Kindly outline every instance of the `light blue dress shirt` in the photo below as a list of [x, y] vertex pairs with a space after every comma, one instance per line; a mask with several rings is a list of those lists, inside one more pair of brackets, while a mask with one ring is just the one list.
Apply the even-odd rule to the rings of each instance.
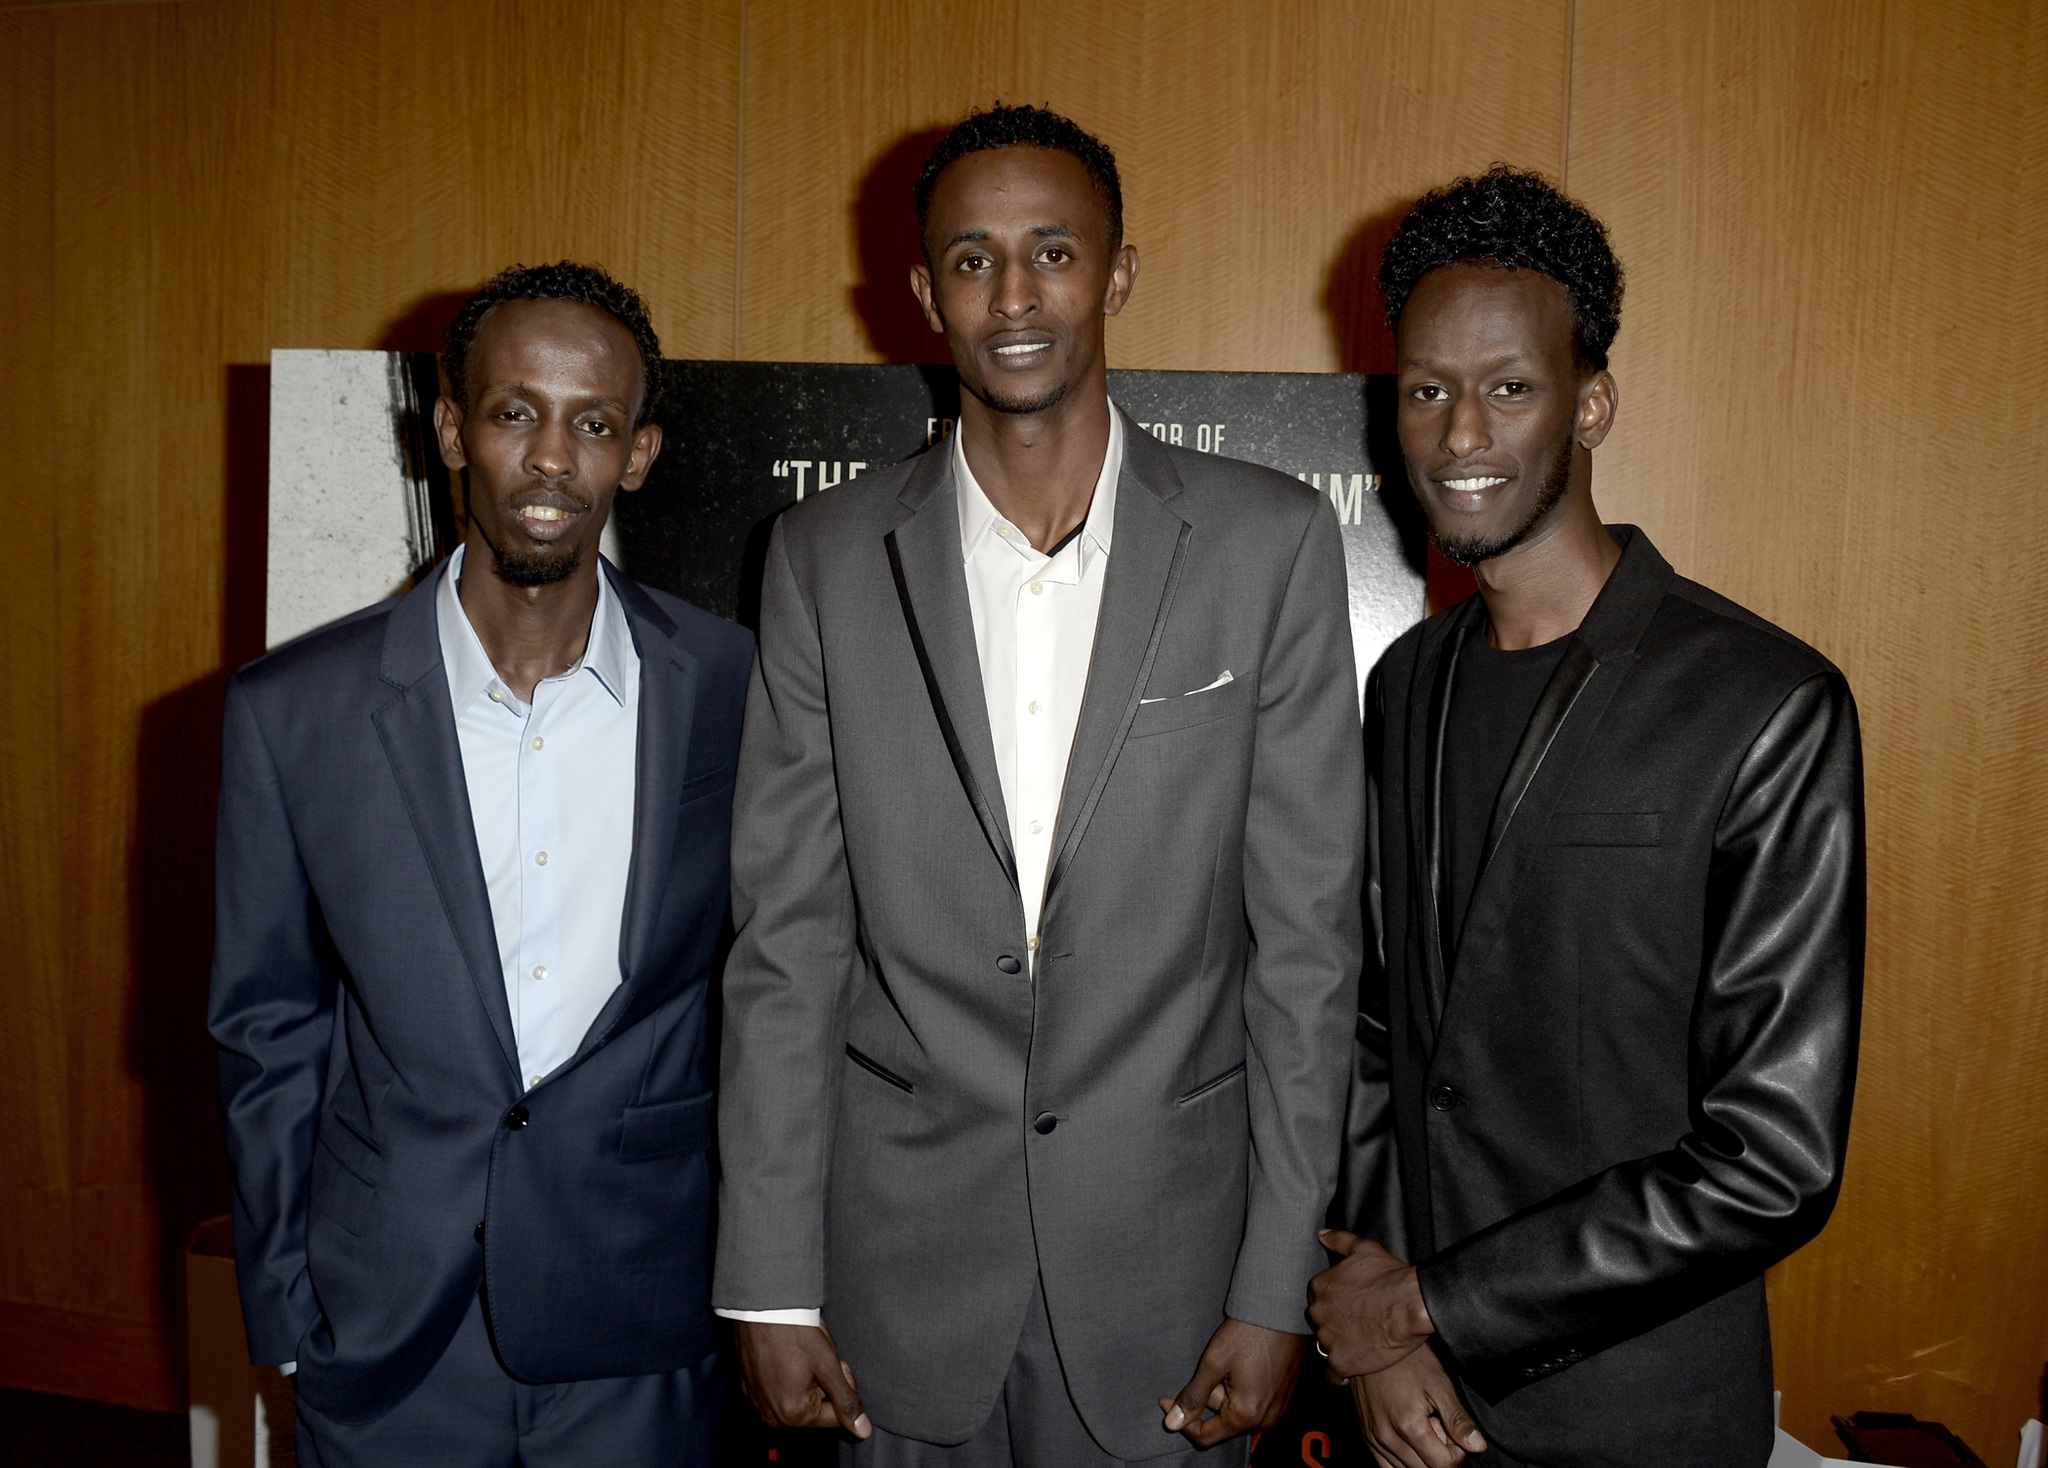
[[522, 1075], [529, 1090], [575, 1054], [596, 1015], [621, 982], [620, 932], [633, 838], [640, 661], [621, 602], [603, 573], [585, 654], [574, 668], [539, 682], [529, 705], [518, 700], [496, 672], [456, 594], [465, 548], [457, 547], [436, 596], [438, 629], [478, 849], [482, 862]]

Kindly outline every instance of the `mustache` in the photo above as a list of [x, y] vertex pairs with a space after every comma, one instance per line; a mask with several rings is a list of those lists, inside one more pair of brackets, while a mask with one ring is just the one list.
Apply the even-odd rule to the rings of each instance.
[[545, 507], [571, 514], [589, 512], [591, 504], [560, 486], [544, 482], [540, 485], [517, 493], [507, 503], [508, 509], [515, 514], [531, 508]]

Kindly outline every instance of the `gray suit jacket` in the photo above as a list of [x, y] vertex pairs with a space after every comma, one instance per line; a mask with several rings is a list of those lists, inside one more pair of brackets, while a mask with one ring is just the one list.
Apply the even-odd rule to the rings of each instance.
[[1160, 444], [1130, 421], [1091, 669], [1055, 836], [1035, 986], [969, 612], [949, 454], [938, 451], [801, 503], [778, 522], [766, 560], [761, 636], [737, 780], [733, 866], [737, 939], [726, 972], [720, 1132], [723, 1173], [714, 1304], [740, 1310], [822, 1305], [874, 1420], [889, 1431], [942, 1444], [963, 1441], [992, 1410], [1039, 1278], [1075, 1404], [1101, 1445], [1122, 1458], [1169, 1451], [1156, 1400], [1181, 1388], [1223, 1316], [1303, 1333], [1307, 1280], [1326, 1263], [1315, 1237], [1333, 1190], [1362, 937], [1363, 756], [1340, 539], [1328, 501], [1280, 473]]

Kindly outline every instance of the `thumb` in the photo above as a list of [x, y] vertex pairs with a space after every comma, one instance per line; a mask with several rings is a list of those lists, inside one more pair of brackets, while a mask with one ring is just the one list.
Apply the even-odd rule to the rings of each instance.
[[843, 1429], [858, 1438], [865, 1439], [871, 1435], [872, 1428], [860, 1400], [851, 1369], [841, 1358], [837, 1363], [837, 1372], [828, 1369], [815, 1372], [815, 1378], [830, 1400]]
[[1168, 1430], [1178, 1432], [1199, 1421], [1204, 1407], [1210, 1397], [1221, 1385], [1224, 1374], [1223, 1368], [1205, 1352], [1193, 1377], [1166, 1409], [1165, 1424]]
[[1452, 1394], [1448, 1401], [1436, 1402], [1438, 1416], [1451, 1440], [1471, 1453], [1485, 1452], [1488, 1444], [1476, 1422], [1456, 1395]]
[[1326, 1229], [1318, 1233], [1319, 1240], [1328, 1251], [1340, 1255], [1349, 1255], [1361, 1241], [1360, 1236], [1347, 1231]]

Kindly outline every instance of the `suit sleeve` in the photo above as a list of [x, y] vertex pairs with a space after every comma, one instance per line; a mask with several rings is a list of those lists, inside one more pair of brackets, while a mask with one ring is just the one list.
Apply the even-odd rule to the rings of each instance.
[[1421, 1263], [1419, 1281], [1442, 1342], [1481, 1390], [1510, 1390], [1684, 1313], [1782, 1259], [1820, 1232], [1838, 1195], [1853, 1093], [1860, 1014], [1865, 902], [1860, 742], [1854, 705], [1844, 680], [1830, 670], [1795, 687], [1745, 753], [1718, 822], [1708, 884], [1707, 939], [1690, 1037], [1691, 1127], [1671, 1149], [1615, 1166]]
[[1333, 1192], [1362, 945], [1364, 764], [1341, 540], [1330, 503], [1320, 499], [1298, 546], [1263, 662], [1244, 845], [1244, 898], [1251, 943], [1243, 994], [1251, 1143], [1247, 1216], [1225, 1309], [1231, 1317], [1275, 1330], [1304, 1333], [1308, 1281], [1327, 1264], [1317, 1238]]
[[1382, 881], [1381, 802], [1382, 740], [1385, 722], [1383, 668], [1374, 668], [1365, 690], [1366, 868], [1364, 895], [1365, 941], [1352, 1048], [1352, 1061], [1335, 1199], [1328, 1218], [1329, 1225], [1372, 1239], [1402, 1259], [1409, 1257], [1398, 1169], [1391, 1089], [1390, 997], [1387, 970]]
[[856, 960], [854, 908], [841, 828], [821, 643], [815, 610], [805, 599], [791, 560], [786, 518], [773, 531], [764, 569], [758, 654], [750, 687], [735, 794], [732, 869], [735, 940], [725, 971], [719, 1132], [722, 1174], [713, 1305], [722, 1310], [759, 1311], [815, 1308], [825, 1303], [824, 1246], [826, 1187], [847, 1009]]
[[289, 1363], [319, 1311], [305, 1268], [308, 1181], [334, 1023], [336, 992], [321, 921], [290, 823], [277, 770], [243, 682], [238, 676], [227, 687], [216, 853], [216, 931], [208, 1025], [218, 1047], [223, 1124], [233, 1179], [232, 1211], [239, 1287], [251, 1357], [259, 1366]]

